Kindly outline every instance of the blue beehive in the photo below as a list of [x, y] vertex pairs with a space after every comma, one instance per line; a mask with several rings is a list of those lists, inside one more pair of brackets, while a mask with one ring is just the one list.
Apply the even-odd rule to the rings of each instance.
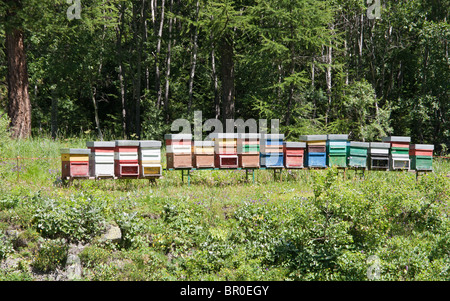
[[261, 167], [272, 168], [280, 168], [284, 167], [284, 161], [283, 146], [284, 134], [263, 134], [261, 138], [260, 145], [260, 163]]
[[300, 135], [300, 141], [306, 142], [306, 147], [305, 166], [311, 168], [326, 168], [326, 160], [327, 162], [326, 153], [326, 147], [327, 135]]

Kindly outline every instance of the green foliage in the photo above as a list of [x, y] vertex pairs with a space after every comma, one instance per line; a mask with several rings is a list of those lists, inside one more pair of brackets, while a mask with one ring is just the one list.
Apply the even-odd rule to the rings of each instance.
[[57, 238], [64, 238], [76, 241], [89, 241], [103, 229], [105, 219], [102, 213], [102, 209], [98, 201], [90, 197], [80, 196], [73, 196], [67, 201], [47, 198], [43, 198], [36, 196], [33, 201], [34, 210], [33, 219], [33, 224], [43, 237], [56, 239]]
[[59, 239], [48, 239], [44, 240], [39, 249], [37, 254], [32, 263], [33, 268], [43, 272], [48, 272], [53, 271], [65, 265], [67, 259], [68, 245], [63, 240]]
[[6, 258], [8, 254], [13, 252], [13, 245], [9, 238], [4, 235], [3, 232], [0, 232], [0, 243], [1, 241], [0, 248], [0, 260], [2, 260]]

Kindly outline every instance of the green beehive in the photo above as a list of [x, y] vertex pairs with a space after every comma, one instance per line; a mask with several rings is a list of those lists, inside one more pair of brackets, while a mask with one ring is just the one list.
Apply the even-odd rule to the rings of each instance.
[[349, 167], [358, 168], [364, 168], [364, 170], [367, 166], [368, 156], [369, 143], [367, 142], [363, 142], [351, 141], [350, 143], [349, 141], [348, 154], [348, 165]]
[[416, 170], [431, 171], [432, 167], [433, 155], [434, 145], [418, 144], [414, 144], [410, 146], [409, 154], [411, 159], [411, 169]]
[[332, 166], [343, 167], [347, 167], [347, 145], [348, 135], [344, 134], [328, 134], [327, 137], [327, 166], [332, 167]]

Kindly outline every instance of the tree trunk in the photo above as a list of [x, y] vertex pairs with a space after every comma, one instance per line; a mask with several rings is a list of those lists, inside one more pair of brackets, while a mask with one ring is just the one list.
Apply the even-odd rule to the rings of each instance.
[[22, 30], [17, 28], [14, 28], [9, 31], [6, 31], [6, 52], [8, 64], [8, 115], [11, 121], [10, 126], [10, 130], [12, 138], [27, 138], [31, 136], [31, 104], [29, 96], [28, 87], [29, 83], [26, 62], [26, 55], [24, 45], [24, 34]]
[[95, 122], [98, 134], [98, 136], [101, 141], [103, 140], [103, 135], [100, 126], [100, 124], [98, 112], [98, 103], [96, 99], [96, 89], [95, 87], [91, 85], [91, 96], [94, 108], [94, 114]]
[[[189, 81], [189, 95], [188, 110], [188, 114], [190, 114], [192, 105], [193, 91], [193, 87], [195, 72], [197, 61], [198, 42], [197, 44], [198, 36], [198, 29], [196, 28], [195, 27], [193, 41], [192, 60], [190, 76]], [[196, 20], [198, 23], [199, 9], [200, 0], [197, 0], [196, 7]]]
[[234, 55], [233, 42], [231, 34], [225, 34], [221, 39], [221, 63], [222, 85], [222, 117], [224, 124], [226, 121], [226, 119], [234, 119], [235, 107], [235, 93], [234, 76], [235, 78], [234, 69]]
[[[166, 75], [165, 94], [164, 105], [165, 119], [166, 123], [168, 123], [170, 118], [169, 113], [169, 97], [170, 83], [171, 61], [171, 56], [172, 36], [172, 32], [173, 20], [172, 16], [169, 20], [169, 37], [167, 55], [167, 66]], [[170, 12], [172, 12], [173, 6], [173, 0], [171, 0], [170, 5]]]
[[121, 6], [120, 19], [121, 19], [120, 24], [116, 27], [117, 39], [117, 53], [119, 62], [119, 72], [118, 77], [119, 75], [120, 90], [122, 110], [122, 136], [125, 140], [128, 136], [127, 118], [126, 105], [126, 93], [124, 75], [124, 69], [122, 55], [122, 42], [121, 42], [123, 30], [124, 18], [125, 6], [123, 5]]
[[[215, 44], [214, 37], [212, 32], [212, 30], [210, 34], [211, 46], [211, 60], [212, 74], [214, 94], [214, 105], [215, 119], [219, 119], [220, 115], [220, 98], [219, 94], [218, 77], [216, 69], [215, 52]], [[213, 18], [213, 16], [211, 16], [211, 21]]]
[[163, 27], [164, 23], [165, 7], [165, 0], [162, 0], [161, 9], [161, 16], [160, 25], [157, 34], [157, 44], [156, 48], [155, 67], [155, 89], [157, 96], [157, 108], [159, 109], [161, 106], [162, 93], [161, 91], [160, 74], [159, 59], [161, 48], [161, 44]]
[[57, 115], [58, 117], [58, 105], [57, 90], [57, 86], [55, 86], [54, 88], [53, 86], [51, 97], [52, 95], [51, 110], [51, 133], [52, 139], [56, 139], [58, 126]]

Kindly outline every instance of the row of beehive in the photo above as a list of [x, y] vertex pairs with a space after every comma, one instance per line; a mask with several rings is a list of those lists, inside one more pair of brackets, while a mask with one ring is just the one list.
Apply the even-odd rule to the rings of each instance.
[[166, 135], [166, 145], [172, 145], [178, 143], [185, 146], [178, 154], [174, 153], [173, 148], [168, 148], [167, 159], [169, 169], [186, 168], [298, 168], [325, 168], [329, 166], [394, 170], [399, 169], [432, 170], [432, 159], [433, 145], [416, 144], [410, 145], [410, 137], [391, 136], [383, 138], [382, 142], [368, 142], [348, 141], [348, 135], [308, 135], [300, 136], [299, 142], [284, 142], [284, 134], [235, 134], [225, 133], [212, 135], [212, 141], [192, 141], [192, 135]]
[[86, 143], [87, 149], [66, 148], [61, 150], [62, 176], [63, 179], [78, 177], [87, 178], [156, 178], [162, 176], [161, 153], [161, 141], [143, 141], [117, 140], [115, 141], [91, 141]]
[[[301, 136], [299, 142], [284, 142], [284, 135], [280, 134], [232, 134], [225, 133], [213, 135], [213, 141], [192, 141], [192, 134], [165, 135], [167, 165], [167, 169], [216, 168], [323, 168], [330, 166], [394, 170], [399, 169], [432, 170], [433, 145], [417, 144], [410, 145], [410, 138], [394, 136], [383, 138], [383, 142], [365, 142], [347, 141], [348, 135], [309, 135]], [[101, 178], [105, 177], [128, 178], [156, 178], [162, 176], [161, 153], [161, 141], [140, 141], [119, 140], [108, 142], [87, 142], [87, 149], [61, 149], [62, 178], [79, 177]]]

